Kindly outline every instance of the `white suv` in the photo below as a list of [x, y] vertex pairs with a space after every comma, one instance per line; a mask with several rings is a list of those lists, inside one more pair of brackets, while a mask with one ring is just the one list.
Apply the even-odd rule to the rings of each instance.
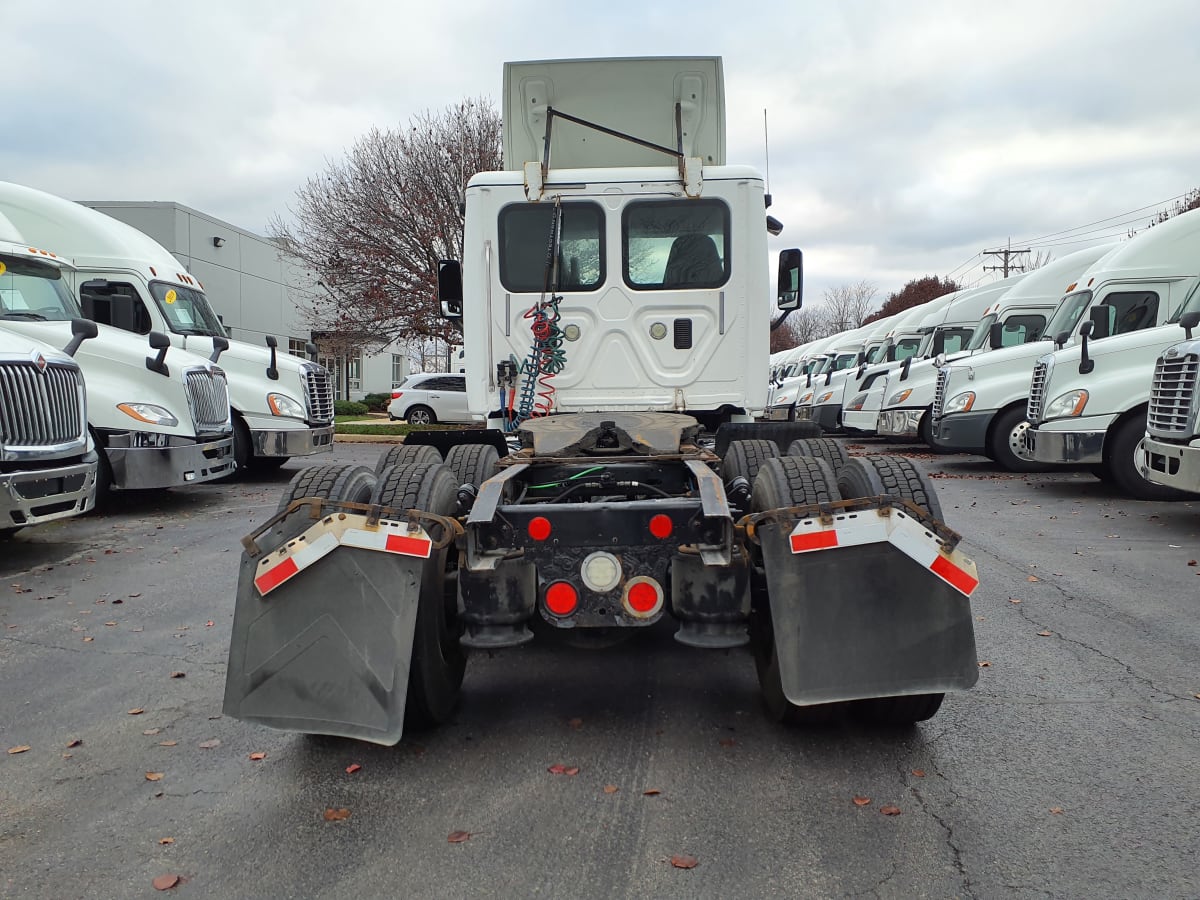
[[399, 387], [392, 390], [388, 413], [390, 420], [403, 419], [413, 425], [426, 425], [441, 422], [467, 423], [474, 421], [468, 410], [465, 388], [465, 375], [445, 373], [429, 373], [408, 376]]

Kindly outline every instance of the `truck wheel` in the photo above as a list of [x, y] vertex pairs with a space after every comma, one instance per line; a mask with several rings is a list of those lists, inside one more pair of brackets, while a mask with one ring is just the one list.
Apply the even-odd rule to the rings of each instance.
[[378, 474], [390, 467], [408, 464], [425, 463], [441, 463], [442, 459], [440, 452], [431, 445], [413, 445], [401, 444], [392, 447], [382, 454], [376, 464], [375, 470]]
[[4, 541], [9, 539], [17, 533], [20, 529], [20, 527], [4, 527], [0, 529], [0, 541]]
[[94, 445], [98, 457], [97, 471], [93, 512], [100, 512], [105, 509], [112, 495], [113, 478], [111, 465], [108, 459], [105, 447], [101, 444], [95, 431], [89, 427]]
[[[798, 706], [788, 700], [783, 690], [768, 598], [764, 590], [753, 593], [749, 630], [751, 647], [764, 704], [772, 720], [791, 725], [819, 725], [835, 719], [845, 707], [840, 703]], [[826, 460], [816, 457], [791, 455], [764, 461], [754, 484], [751, 510], [761, 511], [815, 503], [835, 502], [840, 499], [833, 470]]]
[[477, 488], [485, 481], [492, 477], [495, 473], [499, 455], [495, 447], [489, 444], [464, 444], [451, 447], [446, 457], [446, 465], [452, 469], [460, 485], [469, 483]]
[[806, 438], [792, 441], [787, 450], [787, 456], [799, 456], [816, 457], [825, 459], [836, 475], [850, 457], [843, 446], [837, 441], [831, 438]]
[[1048, 471], [1051, 467], [1045, 464], [1022, 458], [1017, 452], [1024, 433], [1029, 427], [1023, 406], [1015, 406], [1000, 413], [995, 417], [988, 439], [988, 456], [1004, 469], [1011, 472], [1037, 472]]
[[[838, 486], [844, 499], [855, 499], [886, 494], [909, 501], [937, 519], [942, 520], [941, 509], [932, 485], [910, 460], [902, 457], [869, 456], [851, 459], [839, 475]], [[856, 716], [873, 724], [891, 727], [900, 727], [930, 718], [938, 711], [944, 697], [944, 692], [896, 697], [884, 697], [855, 701], [852, 708]]]
[[1145, 419], [1141, 416], [1134, 416], [1118, 424], [1105, 440], [1103, 465], [1108, 476], [1106, 480], [1131, 497], [1138, 500], [1159, 501], [1194, 499], [1194, 495], [1177, 489], [1147, 481], [1137, 470], [1136, 457], [1139, 445], [1145, 435]]
[[337, 499], [360, 503], [369, 503], [376, 484], [376, 474], [365, 466], [346, 464], [332, 464], [308, 467], [297, 473], [285, 488], [277, 507], [277, 512], [283, 512], [292, 501], [307, 497], [313, 497], [332, 500]]
[[437, 419], [433, 410], [426, 406], [420, 404], [409, 409], [406, 414], [406, 422], [412, 425], [430, 425], [436, 423]]
[[942, 520], [941, 508], [931, 483], [909, 459], [902, 457], [882, 456], [852, 457], [838, 474], [837, 486], [844, 500], [873, 497], [885, 494], [911, 502], [937, 519]]
[[729, 483], [738, 476], [744, 476], [753, 485], [761, 466], [768, 460], [779, 456], [778, 447], [774, 442], [767, 440], [737, 440], [730, 443], [723, 461], [723, 476], [725, 483]]
[[[419, 601], [405, 712], [405, 727], [426, 728], [447, 722], [457, 702], [466, 667], [466, 657], [459, 640], [462, 630], [457, 615], [456, 551], [452, 545], [434, 554], [425, 564]], [[400, 509], [415, 509], [451, 517], [456, 510], [458, 484], [451, 469], [443, 464], [426, 462], [393, 467], [383, 473], [371, 499], [372, 503]]]
[[236, 467], [231, 476], [235, 478], [244, 476], [250, 469], [253, 461], [252, 450], [252, 442], [248, 426], [239, 414], [233, 416], [233, 435], [232, 454]]

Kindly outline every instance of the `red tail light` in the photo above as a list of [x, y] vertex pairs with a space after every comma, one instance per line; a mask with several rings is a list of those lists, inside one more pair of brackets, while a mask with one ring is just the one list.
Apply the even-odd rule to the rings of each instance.
[[527, 532], [532, 540], [539, 541], [544, 541], [550, 536], [552, 529], [550, 521], [543, 516], [538, 516], [531, 519], [527, 527]]
[[552, 614], [562, 617], [568, 616], [575, 611], [578, 601], [578, 595], [576, 589], [570, 584], [566, 582], [555, 582], [547, 587], [545, 594], [545, 605]]
[[403, 392], [394, 390], [391, 393], [391, 399], [397, 399], [401, 397]]
[[649, 520], [649, 531], [655, 538], [664, 539], [670, 536], [673, 530], [673, 523], [669, 516], [662, 514], [656, 514]]
[[662, 588], [654, 579], [643, 576], [632, 579], [627, 583], [623, 600], [626, 610], [636, 618], [648, 618], [658, 612], [662, 607], [664, 596]]

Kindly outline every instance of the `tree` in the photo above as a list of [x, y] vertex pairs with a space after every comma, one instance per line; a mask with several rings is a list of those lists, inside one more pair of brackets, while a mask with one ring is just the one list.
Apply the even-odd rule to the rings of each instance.
[[948, 277], [944, 279], [935, 275], [930, 275], [911, 280], [900, 290], [890, 295], [879, 311], [867, 318], [864, 324], [875, 321], [922, 304], [950, 292], [960, 290], [961, 286]]
[[311, 178], [298, 190], [292, 225], [277, 215], [268, 226], [271, 236], [308, 271], [306, 283], [296, 285], [302, 314], [313, 330], [327, 335], [328, 353], [336, 335], [367, 351], [381, 349], [394, 341], [436, 337], [453, 341], [458, 330], [440, 317], [436, 293], [438, 259], [462, 259], [463, 245], [462, 195], [468, 179], [477, 172], [501, 169], [501, 122], [491, 103], [478, 98], [454, 105], [439, 113], [427, 112], [416, 115], [403, 130], [372, 130], [356, 142], [341, 162], [329, 162], [324, 172]]
[[865, 279], [855, 284], [846, 284], [824, 290], [821, 311], [826, 321], [825, 327], [828, 334], [835, 334], [860, 327], [870, 315], [878, 290], [876, 286]]
[[824, 318], [819, 311], [810, 307], [805, 307], [793, 312], [781, 326], [770, 333], [770, 352], [774, 353], [799, 346], [828, 334]]
[[[1177, 200], [1173, 205], [1164, 210], [1159, 211], [1149, 223], [1148, 227], [1152, 227], [1180, 214], [1200, 208], [1200, 187], [1185, 194], [1181, 200]], [[1137, 232], [1130, 230], [1130, 236]]]

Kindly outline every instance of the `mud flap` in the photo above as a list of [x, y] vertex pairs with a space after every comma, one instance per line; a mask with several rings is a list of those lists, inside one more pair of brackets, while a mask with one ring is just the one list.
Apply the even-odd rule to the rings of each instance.
[[914, 517], [896, 507], [883, 507], [816, 517], [763, 521], [755, 532], [762, 549], [777, 656], [784, 695], [794, 704], [805, 705], [860, 699], [965, 690], [979, 679], [969, 595], [978, 584], [974, 564]]
[[271, 535], [296, 535], [265, 555], [242, 553], [223, 708], [225, 714], [281, 730], [340, 736], [391, 746], [401, 740], [423, 567], [430, 550], [410, 545], [399, 552], [383, 545], [415, 540], [402, 522], [379, 522], [354, 530], [345, 523], [361, 524], [365, 517], [330, 516], [314, 525], [308, 508], [302, 505], [282, 516]]

